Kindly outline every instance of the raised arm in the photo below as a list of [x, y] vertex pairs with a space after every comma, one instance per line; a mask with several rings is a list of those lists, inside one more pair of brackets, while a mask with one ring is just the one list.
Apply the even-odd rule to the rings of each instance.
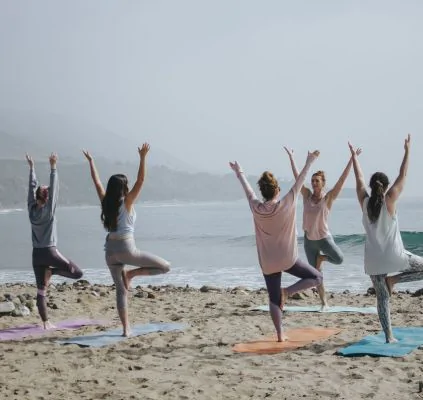
[[50, 177], [49, 196], [47, 206], [51, 217], [53, 216], [56, 208], [58, 198], [59, 190], [59, 186], [57, 170], [57, 154], [52, 153], [49, 158], [50, 166], [51, 168]]
[[250, 207], [253, 207], [256, 203], [260, 203], [254, 191], [249, 183], [246, 178], [241, 166], [239, 165], [237, 161], [236, 161], [228, 163], [233, 171], [234, 171], [242, 186], [246, 195], [248, 201], [250, 205]]
[[140, 156], [140, 160], [137, 178], [135, 183], [133, 187], [126, 197], [125, 200], [125, 205], [128, 211], [132, 206], [135, 202], [141, 190], [145, 177], [146, 166], [145, 168], [146, 157], [150, 147], [148, 143], [144, 143], [141, 148], [138, 148], [139, 156]]
[[312, 163], [316, 160], [320, 153], [317, 149], [313, 152], [308, 152], [308, 154], [305, 165], [299, 174], [294, 185], [293, 185], [291, 189], [294, 195], [295, 196], [296, 196], [303, 186], [306, 176], [309, 170]]
[[404, 156], [400, 168], [399, 174], [394, 183], [388, 191], [387, 194], [387, 201], [390, 203], [394, 203], [399, 197], [403, 190], [405, 183], [407, 172], [408, 172], [409, 158], [410, 141], [411, 137], [409, 133], [405, 140], [404, 147]]
[[85, 156], [89, 163], [92, 180], [94, 184], [97, 194], [101, 203], [103, 199], [106, 192], [105, 191], [100, 179], [99, 175], [92, 157], [88, 151], [83, 151], [84, 156]]
[[[292, 149], [290, 150], [286, 147], [284, 147], [284, 148], [288, 155], [290, 160], [290, 162], [294, 177], [296, 179], [298, 178], [299, 174], [294, 158]], [[308, 197], [311, 193], [310, 189], [309, 189], [303, 184], [301, 188], [301, 194], [306, 197]]]
[[358, 200], [362, 209], [364, 199], [368, 196], [367, 192], [365, 188], [365, 182], [362, 170], [360, 165], [358, 161], [358, 156], [361, 152], [361, 149], [354, 150], [352, 144], [348, 143], [350, 149], [353, 165], [354, 172], [356, 180], [356, 191]]
[[[347, 178], [351, 169], [353, 162], [353, 157], [351, 156], [347, 165], [344, 170], [342, 174], [335, 185], [327, 194], [327, 202], [328, 208], [331, 208], [333, 202], [337, 198], [340, 193]], [[361, 152], [361, 149], [357, 149], [356, 153], [357, 157]]]
[[26, 159], [29, 165], [30, 169], [29, 177], [28, 196], [27, 201], [28, 211], [36, 202], [36, 194], [37, 182], [34, 165], [34, 161], [33, 161], [32, 157], [27, 154], [26, 155]]

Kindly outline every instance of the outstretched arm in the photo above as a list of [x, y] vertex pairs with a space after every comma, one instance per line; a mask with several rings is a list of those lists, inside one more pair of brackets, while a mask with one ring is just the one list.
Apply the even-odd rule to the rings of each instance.
[[[284, 148], [287, 153], [289, 157], [291, 166], [293, 173], [295, 179], [297, 180], [299, 176], [299, 174], [294, 158], [292, 149], [290, 150], [286, 147], [284, 147]], [[306, 197], [308, 197], [311, 193], [310, 189], [309, 189], [304, 185], [302, 185], [301, 190], [301, 194]]]
[[148, 143], [144, 143], [141, 148], [138, 148], [139, 155], [140, 157], [140, 161], [137, 178], [135, 183], [133, 187], [126, 197], [125, 200], [125, 205], [128, 211], [132, 206], [135, 202], [140, 192], [144, 182], [145, 176], [146, 166], [145, 168], [146, 157], [150, 147]]
[[356, 191], [358, 200], [362, 209], [363, 205], [363, 201], [368, 195], [365, 188], [365, 182], [362, 170], [360, 165], [358, 161], [358, 155], [361, 151], [361, 149], [354, 150], [352, 144], [348, 143], [350, 149], [356, 181]]
[[59, 187], [57, 171], [57, 154], [52, 153], [49, 158], [50, 165], [51, 169], [50, 176], [49, 197], [47, 206], [51, 217], [53, 216], [56, 208], [58, 197], [59, 191]]
[[[342, 174], [333, 188], [327, 194], [327, 200], [328, 208], [331, 208], [333, 201], [337, 198], [340, 193], [347, 178], [351, 169], [353, 162], [353, 157], [351, 156], [349, 161]], [[356, 153], [357, 157], [361, 152], [361, 149], [357, 149]]]
[[317, 149], [313, 152], [308, 152], [308, 154], [305, 165], [304, 166], [297, 178], [295, 183], [291, 189], [294, 195], [295, 196], [296, 196], [303, 186], [306, 176], [309, 170], [312, 163], [316, 160], [320, 153]]
[[241, 167], [238, 163], [237, 161], [233, 162], [230, 162], [229, 164], [231, 168], [236, 174], [237, 178], [238, 178], [243, 188], [251, 208], [254, 204], [259, 203], [259, 201], [255, 193], [251, 186], [247, 180], [243, 171]]
[[100, 179], [99, 175], [92, 157], [88, 151], [83, 151], [83, 153], [86, 158], [89, 161], [91, 176], [99, 199], [101, 203], [103, 199], [105, 194], [105, 191]]
[[34, 161], [33, 161], [32, 157], [27, 154], [26, 155], [26, 159], [28, 163], [30, 168], [29, 179], [29, 184], [27, 202], [28, 209], [30, 209], [36, 202], [36, 194], [35, 194], [37, 186], [37, 182], [34, 165]]
[[388, 201], [394, 203], [399, 197], [403, 190], [405, 183], [407, 172], [408, 172], [409, 158], [410, 141], [411, 137], [409, 133], [405, 140], [404, 147], [404, 156], [400, 167], [400, 171], [398, 176], [394, 183], [391, 187], [387, 193], [387, 197]]

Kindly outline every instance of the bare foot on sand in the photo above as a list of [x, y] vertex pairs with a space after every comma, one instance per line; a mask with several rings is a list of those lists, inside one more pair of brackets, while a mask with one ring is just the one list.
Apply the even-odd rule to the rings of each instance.
[[130, 337], [132, 334], [131, 330], [128, 326], [126, 329], [125, 327], [122, 335], [124, 337]]
[[43, 321], [43, 328], [46, 330], [54, 329], [57, 327], [54, 325], [49, 321], [45, 321], [44, 323]]
[[278, 342], [282, 342], [290, 340], [289, 339], [289, 337], [282, 332], [279, 336], [278, 334]]

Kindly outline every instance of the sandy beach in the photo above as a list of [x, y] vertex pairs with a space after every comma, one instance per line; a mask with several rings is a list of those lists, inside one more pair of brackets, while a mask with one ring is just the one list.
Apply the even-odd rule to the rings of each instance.
[[[41, 337], [0, 342], [1, 353], [0, 399], [291, 399], [420, 399], [419, 382], [423, 380], [423, 351], [417, 349], [404, 358], [389, 358], [369, 357], [347, 358], [334, 354], [342, 347], [380, 330], [377, 315], [314, 313], [284, 313], [284, 320], [286, 328], [311, 327], [341, 328], [340, 334], [296, 350], [272, 355], [256, 355], [233, 353], [232, 346], [236, 343], [253, 340], [274, 332], [268, 313], [248, 310], [251, 306], [267, 304], [267, 293], [264, 289], [252, 291], [242, 288], [201, 291], [197, 289], [172, 287], [133, 288], [130, 298], [130, 316], [132, 323], [177, 321], [189, 325], [184, 331], [152, 334], [126, 339], [117, 344], [100, 348], [90, 348], [55, 343], [56, 339], [100, 331], [103, 327], [85, 327], [77, 331], [53, 331]], [[87, 317], [108, 320], [111, 326], [119, 326], [115, 308], [115, 295], [113, 287], [97, 285], [68, 285], [50, 286], [49, 305], [50, 320], [54, 322], [69, 318]], [[406, 293], [395, 293], [392, 299], [393, 326], [421, 326], [423, 319], [421, 299]], [[376, 300], [372, 294], [330, 294], [330, 305], [375, 306]], [[35, 293], [35, 288], [27, 283], [0, 286], [0, 298]], [[1, 316], [0, 329], [31, 323], [40, 323], [36, 310], [26, 317]], [[304, 299], [290, 300], [289, 305], [318, 304], [317, 296], [309, 290]]]

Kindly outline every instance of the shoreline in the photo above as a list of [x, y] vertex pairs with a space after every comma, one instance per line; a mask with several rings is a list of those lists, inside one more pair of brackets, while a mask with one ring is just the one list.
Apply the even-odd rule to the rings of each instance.
[[[146, 283], [141, 285], [133, 285], [132, 290], [144, 290], [146, 289], [163, 292], [198, 292], [205, 293], [209, 292], [226, 293], [241, 291], [252, 294], [267, 293], [266, 286], [250, 287], [242, 285], [226, 286], [213, 285], [207, 284], [195, 285], [186, 284], [182, 285], [170, 284], [154, 284]], [[64, 287], [73, 289], [86, 290], [90, 288], [102, 288], [114, 290], [115, 285], [112, 283], [98, 283], [89, 281], [85, 279], [75, 281], [67, 280], [60, 282], [50, 282], [49, 289], [56, 290], [57, 288]], [[361, 296], [369, 296], [374, 294], [374, 290], [370, 283], [367, 289], [359, 291], [346, 289], [334, 290], [325, 290], [328, 296], [342, 295]], [[21, 288], [28, 287], [36, 290], [36, 286], [35, 282], [15, 281], [17, 282], [8, 282], [0, 283], [0, 292], [6, 288]], [[411, 289], [399, 290], [394, 289], [393, 294], [402, 295], [407, 295], [419, 297], [423, 291], [423, 283], [421, 288], [415, 290]], [[317, 289], [309, 289], [302, 293], [306, 297], [317, 296]], [[32, 270], [27, 272], [32, 274]]]

